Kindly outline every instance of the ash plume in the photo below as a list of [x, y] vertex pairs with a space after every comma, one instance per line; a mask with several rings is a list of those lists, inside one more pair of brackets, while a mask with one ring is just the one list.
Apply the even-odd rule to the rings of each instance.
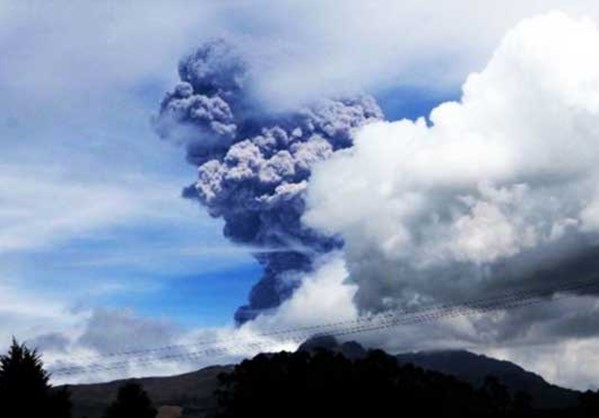
[[338, 151], [352, 146], [352, 133], [356, 128], [383, 118], [382, 111], [371, 96], [360, 96], [338, 99], [323, 98], [297, 110], [278, 113], [264, 109], [253, 94], [251, 73], [240, 55], [224, 41], [218, 40], [206, 43], [179, 63], [180, 82], [162, 101], [159, 113], [154, 122], [155, 129], [161, 137], [187, 146], [187, 161], [198, 168], [198, 180], [184, 190], [184, 197], [195, 199], [205, 206], [211, 216], [225, 220], [224, 235], [232, 241], [266, 249], [255, 253], [255, 257], [264, 268], [264, 274], [251, 291], [248, 305], [240, 307], [235, 316], [239, 324], [253, 318], [261, 311], [276, 307], [290, 296], [297, 287], [303, 274], [312, 270], [314, 259], [341, 246], [340, 238], [321, 233], [302, 224], [301, 218], [306, 208], [305, 195], [313, 164], [327, 159]]

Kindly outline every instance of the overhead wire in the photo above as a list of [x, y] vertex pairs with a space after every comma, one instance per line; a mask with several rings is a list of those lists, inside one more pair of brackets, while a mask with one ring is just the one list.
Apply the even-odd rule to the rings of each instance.
[[[589, 291], [599, 287], [599, 280], [593, 277], [581, 280], [566, 280], [551, 286], [538, 286], [525, 289], [513, 289], [494, 297], [435, 305], [411, 311], [401, 310], [390, 311], [375, 315], [367, 315], [354, 320], [339, 321], [308, 326], [268, 330], [257, 333], [255, 338], [282, 338], [287, 342], [300, 342], [315, 335], [329, 335], [337, 337], [386, 329], [406, 325], [416, 324], [460, 316], [466, 316], [494, 311], [511, 309], [570, 297], [583, 290]], [[51, 370], [53, 376], [70, 376], [85, 373], [105, 372], [126, 369], [133, 364], [139, 366], [175, 360], [187, 360], [192, 361], [202, 358], [253, 351], [261, 351], [271, 349], [275, 344], [271, 341], [244, 343], [237, 335], [221, 339], [209, 339], [192, 343], [150, 348], [143, 348], [111, 353], [95, 357], [88, 357], [90, 364], [58, 367]]]

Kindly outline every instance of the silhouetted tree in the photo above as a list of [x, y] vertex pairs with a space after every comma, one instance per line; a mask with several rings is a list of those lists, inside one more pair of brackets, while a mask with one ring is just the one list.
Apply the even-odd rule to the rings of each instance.
[[42, 361], [36, 350], [31, 350], [14, 339], [7, 355], [0, 356], [0, 410], [3, 416], [12, 417], [35, 418], [39, 417], [68, 418], [71, 412], [71, 405], [68, 392], [66, 388], [58, 390], [52, 388], [49, 384], [49, 374], [44, 370]]
[[502, 384], [495, 376], [487, 376], [484, 381], [482, 388], [482, 393], [486, 398], [487, 402], [490, 404], [492, 409], [503, 415], [505, 414], [510, 406], [511, 400], [509, 392], [506, 386]]
[[313, 354], [305, 352], [259, 355], [236, 366], [233, 372], [219, 376], [220, 388], [216, 393], [219, 404], [218, 418], [256, 417], [271, 418], [369, 417], [383, 418], [390, 417], [432, 416], [436, 418], [494, 418], [507, 416], [511, 411], [511, 400], [504, 387], [495, 380], [490, 380], [484, 389], [476, 390], [470, 385], [449, 376], [421, 369], [410, 364], [401, 366], [395, 358], [379, 350], [370, 351], [364, 358], [349, 360], [341, 354], [320, 350]]
[[588, 390], [580, 395], [579, 399], [581, 414], [581, 416], [586, 417], [599, 417], [599, 392], [595, 392]]
[[532, 397], [528, 393], [521, 391], [517, 391], [514, 396], [512, 402], [511, 409], [514, 416], [521, 417], [530, 417], [532, 414]]
[[158, 412], [153, 408], [152, 403], [144, 389], [137, 383], [133, 382], [129, 382], [120, 387], [116, 399], [107, 409], [104, 416], [106, 418], [154, 418]]

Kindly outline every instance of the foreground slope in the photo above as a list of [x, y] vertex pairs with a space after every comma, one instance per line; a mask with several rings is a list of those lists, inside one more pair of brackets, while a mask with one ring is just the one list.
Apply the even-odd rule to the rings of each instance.
[[233, 366], [212, 366], [194, 372], [175, 376], [120, 380], [106, 383], [79, 385], [74, 385], [69, 387], [73, 404], [73, 418], [101, 418], [106, 407], [115, 399], [119, 387], [124, 383], [132, 380], [140, 383], [156, 406], [170, 405], [184, 407], [187, 413], [191, 413], [195, 416], [204, 416], [207, 411], [214, 409], [215, 405], [214, 391], [217, 387], [217, 377], [220, 373], [232, 371]]

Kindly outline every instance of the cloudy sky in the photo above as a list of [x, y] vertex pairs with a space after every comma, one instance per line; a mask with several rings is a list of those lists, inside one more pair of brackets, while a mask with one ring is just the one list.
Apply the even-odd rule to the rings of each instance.
[[[599, 30], [599, 5], [591, 1], [279, 1], [0, 1], [0, 142], [0, 347], [7, 347], [12, 335], [40, 346], [49, 362], [75, 363], [122, 350], [192, 343], [201, 339], [228, 339], [293, 348], [293, 341], [259, 338], [260, 330], [359, 318], [366, 313], [481, 297], [491, 290], [553, 277], [537, 270], [564, 266], [584, 278], [597, 266], [586, 255], [596, 247], [599, 224], [598, 172], [594, 162], [599, 148]], [[573, 297], [512, 312], [498, 312], [359, 337], [366, 343], [396, 350], [462, 347], [516, 361], [553, 382], [576, 388], [599, 387], [598, 349], [597, 299], [591, 291]], [[249, 69], [243, 92], [204, 86], [204, 81], [177, 72], [179, 61], [213, 39], [224, 39]], [[260, 191], [267, 167], [280, 177], [271, 195], [259, 196], [263, 213], [285, 215], [260, 225], [259, 239], [235, 233], [235, 216], [245, 216], [247, 207], [222, 192], [233, 178], [228, 169], [255, 169]], [[291, 135], [297, 126], [284, 125], [308, 108], [312, 119], [335, 125], [335, 133], [316, 131], [296, 135], [298, 142], [311, 144], [274, 158], [263, 148], [265, 132], [244, 132], [247, 120], [275, 120]], [[293, 297], [286, 294], [265, 314], [236, 328], [233, 316], [257, 281], [269, 277], [278, 284], [292, 279]], [[206, 122], [172, 116], [169, 109], [200, 105], [213, 117], [216, 98], [230, 108], [235, 132], [223, 145], [204, 131]], [[195, 367], [188, 360], [117, 369], [116, 374], [170, 373]], [[287, 263], [289, 259], [263, 255], [260, 264], [253, 255], [283, 252], [293, 245], [309, 266], [294, 264], [268, 276], [263, 267]], [[327, 102], [322, 111], [314, 102], [371, 94], [384, 114], [369, 113], [369, 102]], [[289, 156], [291, 164], [310, 163], [303, 175], [282, 173], [282, 155]], [[192, 158], [198, 147], [217, 162], [207, 167]], [[229, 74], [219, 60], [208, 61], [207, 74]], [[183, 188], [195, 183], [200, 202], [181, 197]], [[349, 125], [350, 143], [339, 146], [338, 125]], [[175, 126], [194, 127], [193, 140], [179, 138]], [[168, 132], [156, 132], [156, 120], [168, 120]], [[183, 81], [188, 83], [170, 96], [167, 109], [160, 102]], [[198, 74], [202, 58], [196, 54], [189, 67]], [[245, 354], [232, 349], [221, 360]], [[290, 195], [300, 206], [282, 204]]]

